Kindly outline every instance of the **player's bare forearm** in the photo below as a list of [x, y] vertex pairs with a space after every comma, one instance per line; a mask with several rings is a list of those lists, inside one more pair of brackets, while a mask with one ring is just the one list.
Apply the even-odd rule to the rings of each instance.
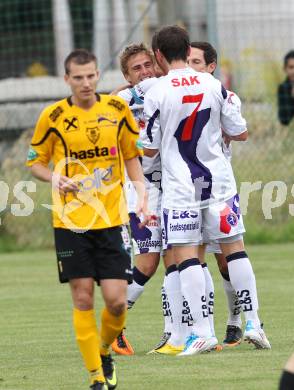
[[138, 196], [137, 214], [144, 214], [145, 223], [147, 223], [149, 219], [148, 205], [147, 203], [148, 195], [146, 190], [144, 176], [141, 164], [137, 156], [136, 158], [125, 160], [125, 166], [129, 177], [136, 189]]
[[144, 147], [144, 156], [150, 157], [154, 157], [158, 152], [158, 149], [149, 149]]
[[32, 175], [38, 179], [42, 181], [52, 183], [53, 186], [58, 189], [61, 194], [64, 194], [68, 192], [75, 192], [79, 191], [79, 189], [78, 184], [73, 182], [71, 179], [66, 176], [61, 175], [53, 172], [46, 166], [41, 164], [42, 163], [35, 163], [31, 168]]
[[232, 136], [226, 133], [224, 129], [223, 132], [223, 136], [224, 136], [226, 141], [246, 141], [248, 137], [248, 131], [246, 130], [240, 134], [238, 135]]
[[128, 176], [135, 186], [137, 191], [137, 192], [144, 193], [145, 191], [145, 186], [143, 170], [139, 160], [137, 156], [134, 158], [127, 160], [125, 160], [125, 164]]
[[111, 91], [110, 95], [116, 95], [123, 90], [128, 89], [126, 88], [130, 88], [133, 87], [129, 84], [126, 84], [122, 85], [112, 91]]
[[52, 171], [46, 166], [40, 163], [36, 163], [30, 167], [31, 172], [33, 176], [42, 181], [47, 182], [51, 182], [52, 180]]

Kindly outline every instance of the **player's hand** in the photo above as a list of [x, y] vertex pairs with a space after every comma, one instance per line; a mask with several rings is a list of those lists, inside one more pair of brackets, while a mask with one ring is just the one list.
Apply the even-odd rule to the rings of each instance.
[[223, 141], [227, 148], [231, 145], [230, 144], [231, 140], [232, 140], [230, 136], [223, 131], [222, 130], [222, 135]]
[[144, 226], [148, 225], [150, 221], [155, 221], [159, 218], [155, 215], [153, 215], [149, 213], [147, 218], [145, 218], [142, 222], [138, 224], [139, 228], [143, 228]]
[[139, 199], [138, 202], [136, 214], [139, 217], [143, 216], [143, 221], [139, 224], [139, 228], [141, 228], [145, 226], [151, 221], [152, 217], [148, 209], [148, 194], [149, 193], [145, 192], [142, 198], [143, 199]]
[[52, 178], [52, 183], [53, 187], [59, 190], [60, 194], [64, 195], [69, 192], [77, 192], [79, 191], [79, 187], [77, 183], [76, 183], [71, 179], [66, 176], [61, 175], [56, 173], [53, 173]]
[[112, 91], [111, 91], [110, 95], [116, 95], [120, 92], [128, 88], [130, 88], [133, 86], [129, 84], [125, 84], [123, 85], [122, 85]]

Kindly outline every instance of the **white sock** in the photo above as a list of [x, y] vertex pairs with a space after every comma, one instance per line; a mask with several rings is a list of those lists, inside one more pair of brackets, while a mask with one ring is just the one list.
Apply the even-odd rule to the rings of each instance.
[[128, 285], [127, 291], [127, 295], [128, 309], [131, 309], [134, 304], [144, 291], [144, 286], [142, 286], [137, 283], [133, 280], [133, 282], [132, 283]]
[[230, 280], [232, 285], [236, 292], [239, 300], [240, 305], [244, 314], [246, 321], [252, 320], [255, 326], [260, 326], [260, 321], [258, 317], [258, 302], [256, 286], [255, 276], [250, 262], [245, 251], [241, 252], [237, 252], [228, 256], [227, 257], [228, 267]]
[[162, 307], [162, 311], [164, 319], [164, 333], [171, 333], [172, 329], [172, 317], [171, 313], [170, 306], [166, 290], [166, 282], [167, 276], [165, 275], [161, 291]]
[[194, 332], [197, 336], [202, 337], [211, 337], [211, 334], [205, 295], [205, 277], [202, 268], [198, 259], [194, 258], [183, 261], [178, 267], [180, 275], [181, 287], [182, 294], [188, 302], [191, 313], [193, 320], [192, 332]]
[[168, 267], [166, 273], [166, 282], [165, 287], [168, 298], [169, 304], [170, 309], [172, 317], [171, 332], [171, 336], [168, 342], [169, 343], [174, 346], [178, 346], [183, 345], [185, 340], [186, 334], [182, 330], [182, 309], [183, 299], [181, 289], [181, 284], [180, 279], [179, 272], [176, 265], [171, 265], [173, 266]]
[[192, 331], [194, 323], [190, 308], [188, 302], [183, 295], [182, 300], [182, 317], [181, 322], [182, 330], [182, 334], [185, 335], [185, 339], [184, 340], [192, 333]]
[[128, 304], [128, 309], [131, 309], [134, 304], [144, 291], [144, 285], [149, 281], [150, 277], [141, 272], [135, 265], [133, 268], [133, 282], [129, 285], [128, 286], [127, 296]]
[[223, 285], [227, 300], [228, 314], [228, 316], [227, 325], [231, 325], [236, 326], [242, 329], [241, 308], [237, 295], [232, 285], [230, 280], [226, 280], [230, 278], [228, 274], [222, 274], [223, 278]]
[[211, 332], [212, 335], [215, 336], [214, 321], [214, 285], [212, 277], [210, 272], [206, 263], [203, 263], [202, 266], [205, 278], [206, 288], [205, 287], [207, 305]]

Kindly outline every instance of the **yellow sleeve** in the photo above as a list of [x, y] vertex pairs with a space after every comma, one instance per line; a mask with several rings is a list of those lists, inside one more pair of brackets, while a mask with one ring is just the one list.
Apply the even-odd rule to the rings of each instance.
[[34, 133], [31, 142], [27, 157], [26, 165], [31, 166], [36, 163], [40, 163], [45, 166], [47, 166], [51, 159], [53, 148], [53, 139], [50, 128], [50, 123], [48, 113], [48, 107], [41, 114], [36, 125]]
[[120, 137], [120, 145], [122, 153], [124, 160], [132, 159], [132, 158], [143, 155], [143, 148], [139, 139], [139, 129], [134, 117], [130, 110], [128, 106], [125, 106], [125, 114], [120, 123], [121, 128]]

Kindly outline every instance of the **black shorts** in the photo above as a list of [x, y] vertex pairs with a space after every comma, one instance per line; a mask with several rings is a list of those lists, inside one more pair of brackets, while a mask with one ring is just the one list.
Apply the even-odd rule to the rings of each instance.
[[55, 242], [59, 275], [59, 279], [61, 283], [65, 283], [72, 279], [92, 277], [98, 282], [102, 279], [121, 279], [126, 280], [130, 283], [132, 279], [131, 259], [127, 242], [128, 234], [126, 226], [117, 226], [111, 228], [92, 230], [82, 233], [74, 232], [68, 229], [58, 228], [54, 228]]

